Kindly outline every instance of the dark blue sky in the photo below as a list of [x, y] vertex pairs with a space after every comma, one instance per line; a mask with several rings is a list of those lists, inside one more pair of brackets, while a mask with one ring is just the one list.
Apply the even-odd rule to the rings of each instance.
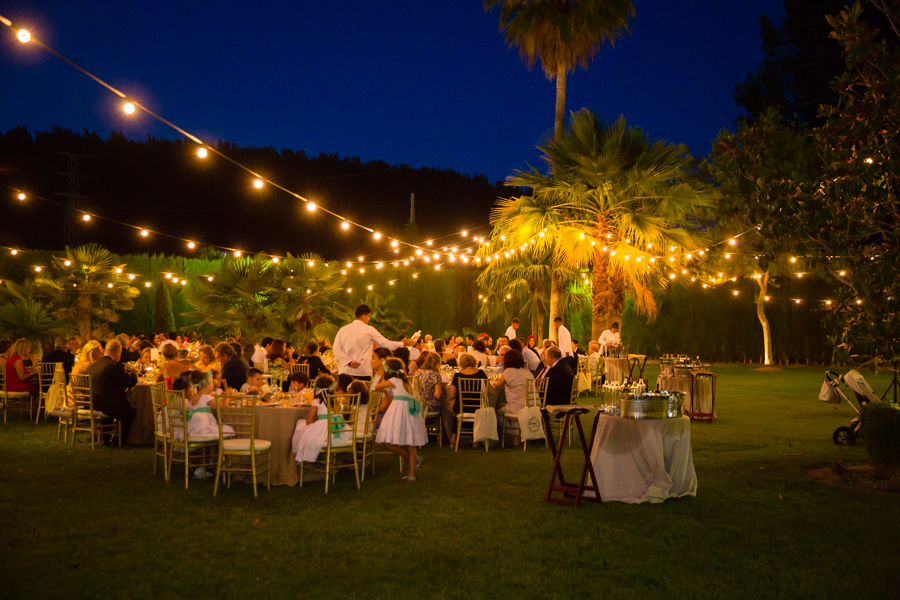
[[[115, 2], [41, 2], [13, 0], [0, 4], [0, 14], [30, 28], [37, 37], [184, 128], [207, 140], [223, 139], [238, 144], [289, 148], [449, 169], [501, 179], [540, 156], [533, 146], [553, 125], [555, 87], [538, 68], [528, 72], [513, 49], [507, 49], [498, 30], [498, 13], [484, 14], [480, 0], [367, 2], [237, 2], [172, 2], [167, 0]], [[732, 96], [735, 87], [762, 59], [757, 18], [763, 12], [778, 20], [784, 15], [780, 0], [724, 2], [717, 0], [637, 1], [631, 35], [603, 48], [587, 71], [580, 70], [568, 78], [568, 111], [586, 107], [608, 119], [622, 114], [653, 137], [688, 144], [695, 155], [705, 156], [720, 128], [731, 127], [737, 112]], [[78, 131], [87, 128], [105, 136], [114, 128], [133, 138], [177, 136], [174, 132], [146, 116], [126, 118], [116, 97], [39, 47], [19, 44], [8, 27], [0, 29], [0, 132], [21, 124], [33, 132], [58, 125]]]

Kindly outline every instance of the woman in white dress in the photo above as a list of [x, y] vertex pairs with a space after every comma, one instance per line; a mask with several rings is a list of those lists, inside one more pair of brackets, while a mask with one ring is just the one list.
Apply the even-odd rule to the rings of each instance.
[[[526, 407], [526, 381], [535, 379], [533, 374], [528, 370], [522, 355], [518, 350], [510, 349], [504, 354], [503, 359], [504, 370], [493, 386], [499, 389], [505, 389], [505, 395], [506, 403], [497, 409], [498, 423], [502, 423], [501, 418], [510, 421], [517, 419], [519, 411]], [[513, 444], [518, 445], [520, 439], [516, 438]]]
[[421, 457], [417, 455], [417, 448], [427, 444], [427, 434], [421, 404], [415, 399], [407, 378], [404, 364], [400, 359], [390, 358], [385, 361], [384, 368], [386, 380], [375, 386], [375, 390], [381, 390], [390, 403], [379, 427], [376, 437], [376, 442], [384, 445], [388, 450], [408, 459], [409, 471], [403, 479], [410, 483], [416, 481], [416, 473], [422, 461]]
[[[342, 389], [336, 389], [335, 380], [331, 375], [320, 375], [316, 380], [314, 392], [314, 400], [305, 420], [298, 420], [292, 439], [292, 448], [296, 462], [315, 462], [327, 441], [328, 429], [328, 395], [335, 393], [347, 393]], [[331, 426], [332, 434], [338, 440], [352, 440], [352, 432], [347, 426], [336, 423]]]

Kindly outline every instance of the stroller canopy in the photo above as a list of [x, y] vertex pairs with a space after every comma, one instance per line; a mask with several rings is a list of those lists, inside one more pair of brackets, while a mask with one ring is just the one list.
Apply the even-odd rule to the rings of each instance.
[[874, 393], [871, 387], [860, 373], [855, 370], [851, 370], [843, 378], [846, 385], [856, 393], [865, 397], [871, 402], [879, 402], [880, 400]]

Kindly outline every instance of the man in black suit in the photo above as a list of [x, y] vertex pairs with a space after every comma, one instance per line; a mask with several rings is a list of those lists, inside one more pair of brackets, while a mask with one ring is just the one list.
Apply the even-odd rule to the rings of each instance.
[[72, 354], [68, 352], [68, 340], [65, 338], [57, 338], [55, 341], [55, 350], [49, 353], [43, 357], [42, 362], [47, 363], [62, 363], [65, 374], [66, 383], [68, 386], [69, 376], [74, 366], [75, 358]]
[[127, 398], [126, 391], [138, 384], [137, 376], [132, 372], [126, 372], [123, 365], [119, 362], [122, 350], [121, 345], [117, 340], [112, 340], [106, 343], [104, 356], [85, 370], [85, 374], [90, 376], [93, 389], [93, 402], [94, 410], [102, 412], [106, 415], [119, 420], [122, 430], [122, 443], [126, 440], [131, 427], [136, 415], [136, 410], [132, 407]]
[[574, 374], [566, 361], [562, 360], [562, 353], [558, 347], [551, 347], [546, 350], [544, 361], [548, 368], [543, 375], [549, 379], [546, 394], [546, 405], [568, 405], [571, 401], [571, 396], [574, 379]]
[[249, 369], [248, 365], [235, 352], [234, 348], [228, 343], [222, 342], [215, 348], [216, 359], [222, 366], [221, 375], [229, 387], [238, 390], [246, 383]]

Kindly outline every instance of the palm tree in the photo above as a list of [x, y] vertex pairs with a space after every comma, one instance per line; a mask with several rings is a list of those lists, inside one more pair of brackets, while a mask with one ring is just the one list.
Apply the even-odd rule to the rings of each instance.
[[651, 318], [657, 310], [652, 289], [666, 286], [672, 274], [678, 277], [688, 256], [700, 249], [701, 241], [691, 230], [688, 220], [700, 206], [711, 206], [714, 196], [711, 187], [689, 176], [690, 157], [685, 146], [652, 141], [638, 128], [628, 128], [624, 117], [608, 125], [597, 120], [588, 110], [573, 114], [566, 136], [542, 144], [543, 159], [554, 168], [554, 176], [545, 175], [533, 169], [529, 172], [518, 171], [506, 180], [509, 184], [532, 189], [535, 198], [551, 198], [558, 227], [558, 263], [573, 265], [592, 265], [592, 337], [597, 337], [612, 322], [621, 318], [626, 289], [635, 295], [637, 309]]
[[483, 5], [487, 12], [500, 5], [500, 29], [509, 47], [518, 47], [520, 56], [530, 70], [538, 60], [546, 77], [551, 80], [556, 79], [555, 138], [562, 138], [565, 127], [566, 75], [578, 66], [586, 69], [605, 41], [613, 45], [616, 38], [628, 29], [628, 19], [634, 16], [635, 10], [631, 0], [484, 0]]
[[104, 248], [96, 244], [88, 244], [71, 249], [67, 247], [64, 256], [54, 256], [48, 276], [38, 276], [34, 282], [36, 298], [42, 301], [57, 319], [72, 319], [82, 339], [87, 340], [99, 335], [106, 326], [119, 320], [119, 312], [133, 309], [133, 299], [141, 292], [131, 284], [125, 263], [119, 263], [117, 257]]

